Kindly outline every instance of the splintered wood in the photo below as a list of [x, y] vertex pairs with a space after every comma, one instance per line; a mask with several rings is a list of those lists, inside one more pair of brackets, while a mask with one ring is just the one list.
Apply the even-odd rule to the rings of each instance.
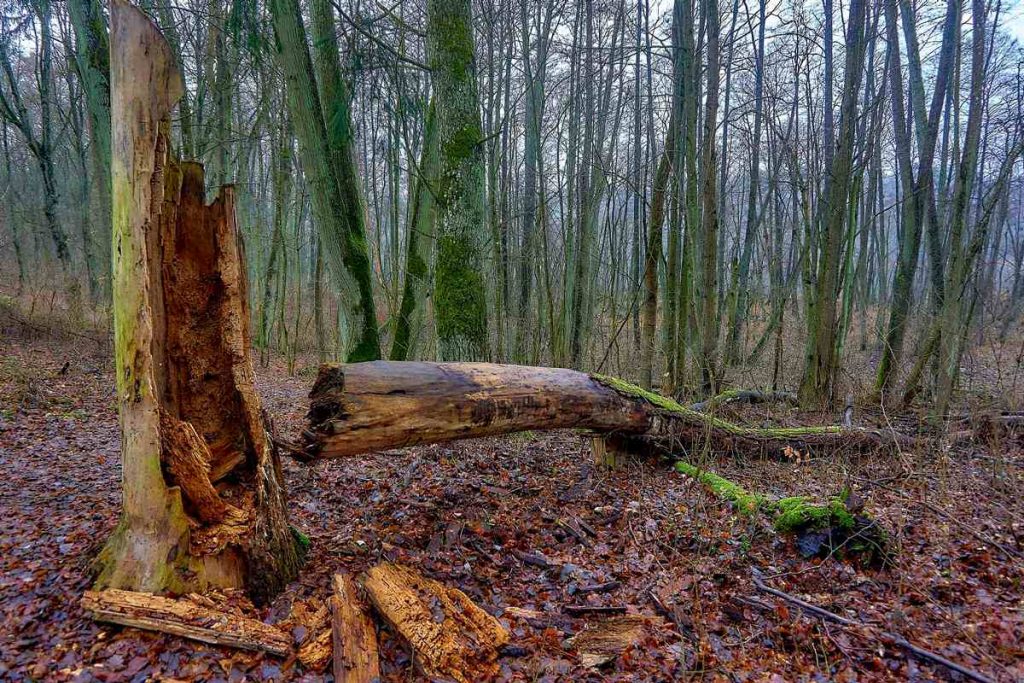
[[291, 641], [288, 635], [279, 629], [256, 620], [205, 606], [188, 599], [176, 600], [149, 594], [115, 589], [101, 591], [86, 591], [82, 599], [82, 608], [93, 613], [94, 619], [131, 627], [162, 632], [208, 643], [256, 651], [262, 651], [283, 657], [291, 651]]
[[606, 619], [599, 622], [570, 639], [569, 644], [577, 651], [581, 664], [588, 667], [596, 667], [610, 662], [630, 646], [638, 643], [644, 638], [647, 626], [648, 617], [630, 615]]
[[333, 667], [334, 678], [337, 683], [372, 683], [380, 679], [376, 633], [371, 619], [362, 608], [356, 592], [355, 585], [348, 574], [340, 573], [333, 576], [334, 593], [330, 599], [331, 605], [334, 662]]
[[410, 568], [390, 563], [382, 563], [367, 571], [364, 587], [374, 607], [398, 634], [408, 641], [414, 650], [416, 662], [426, 676], [465, 683], [492, 678], [498, 671], [497, 658], [499, 648], [508, 643], [509, 635], [496, 619], [476, 605], [462, 592], [425, 577]]

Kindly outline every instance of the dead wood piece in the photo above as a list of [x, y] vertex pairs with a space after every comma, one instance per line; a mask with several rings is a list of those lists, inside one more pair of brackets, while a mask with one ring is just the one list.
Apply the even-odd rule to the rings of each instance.
[[332, 635], [330, 610], [328, 604], [322, 604], [314, 610], [308, 606], [314, 601], [310, 601], [303, 603], [297, 603], [293, 605], [289, 621], [295, 626], [300, 626], [306, 629], [307, 635], [298, 648], [297, 658], [308, 671], [322, 672], [330, 662], [332, 657]]
[[377, 640], [373, 622], [363, 608], [357, 595], [355, 584], [347, 573], [338, 573], [333, 576], [334, 592], [331, 602], [334, 662], [333, 666], [334, 680], [338, 683], [372, 683], [380, 680]]
[[727, 404], [736, 403], [756, 404], [765, 403], [789, 403], [793, 405], [798, 405], [798, 399], [796, 395], [790, 392], [782, 391], [734, 390], [729, 390], [703, 401], [691, 405], [690, 410], [705, 412]]
[[541, 553], [537, 552], [526, 552], [516, 549], [512, 549], [512, 555], [525, 564], [547, 569], [557, 566]]
[[592, 584], [581, 586], [576, 590], [577, 594], [602, 593], [610, 592], [616, 590], [621, 586], [621, 582], [617, 580], [613, 580], [604, 583]]
[[311, 393], [310, 428], [304, 432], [309, 444], [302, 450], [318, 458], [333, 458], [423, 444], [533, 430], [574, 428], [590, 430], [604, 436], [593, 442], [598, 461], [605, 461], [609, 452], [673, 452], [710, 443], [718, 451], [782, 453], [786, 450], [859, 451], [897, 450], [915, 441], [889, 431], [831, 425], [827, 426], [760, 428], [731, 423], [615, 378], [563, 369], [477, 363], [372, 362], [322, 367]]
[[597, 667], [610, 662], [629, 647], [640, 642], [645, 636], [649, 619], [643, 616], [630, 615], [603, 620], [589, 627], [569, 640], [568, 644], [577, 651], [581, 664], [587, 667]]
[[526, 620], [535, 620], [545, 618], [546, 613], [536, 610], [511, 606], [504, 608], [503, 616], [509, 616]]
[[176, 600], [149, 594], [115, 589], [108, 589], [103, 591], [86, 591], [82, 599], [82, 607], [93, 614], [95, 620], [166, 633], [207, 643], [255, 651], [261, 651], [283, 657], [291, 651], [291, 641], [288, 635], [280, 629], [257, 620], [210, 608], [186, 599]]
[[574, 616], [586, 615], [590, 614], [595, 615], [621, 615], [625, 614], [627, 610], [627, 606], [602, 606], [580, 605], [564, 605], [563, 610], [567, 613]]
[[191, 423], [175, 418], [161, 408], [160, 413], [160, 424], [163, 439], [161, 456], [168, 470], [199, 518], [205, 523], [215, 523], [223, 521], [228, 514], [229, 504], [223, 501], [211, 481], [210, 473], [211, 451], [207, 444], [199, 435]]
[[499, 649], [509, 642], [509, 634], [496, 619], [473, 603], [463, 592], [423, 576], [411, 568], [391, 563], [382, 563], [368, 570], [364, 583], [365, 590], [374, 607], [395, 631], [411, 644], [417, 663], [426, 676], [466, 683], [490, 678], [498, 673], [497, 657]]

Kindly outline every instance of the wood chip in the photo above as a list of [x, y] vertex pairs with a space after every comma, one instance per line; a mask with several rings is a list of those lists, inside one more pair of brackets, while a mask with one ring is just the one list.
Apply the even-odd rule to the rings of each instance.
[[644, 638], [649, 617], [630, 615], [603, 620], [589, 627], [569, 640], [568, 644], [577, 651], [581, 664], [587, 667], [596, 667], [608, 663], [629, 647], [638, 643]]

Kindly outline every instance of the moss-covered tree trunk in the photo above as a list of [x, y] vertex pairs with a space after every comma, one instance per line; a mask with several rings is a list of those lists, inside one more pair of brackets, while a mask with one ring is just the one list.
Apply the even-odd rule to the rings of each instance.
[[[110, 138], [109, 44], [107, 29], [100, 0], [68, 0], [69, 13], [75, 34], [77, 71], [83, 86], [89, 117], [90, 145], [92, 172], [92, 193], [94, 197], [94, 216], [99, 229], [101, 243], [107, 243], [110, 238], [110, 163], [111, 159]], [[104, 292], [109, 290], [108, 281], [105, 276], [101, 281], [101, 287]]]
[[[328, 56], [318, 47], [321, 81], [318, 88], [298, 0], [271, 0], [270, 7], [276, 44], [276, 56], [285, 78], [289, 110], [299, 143], [305, 177], [310, 187], [310, 198], [313, 216], [340, 299], [345, 328], [343, 332], [349, 361], [371, 360], [381, 357], [373, 291], [371, 265], [362, 206], [345, 128], [348, 124], [346, 96], [336, 70], [330, 67]], [[319, 18], [330, 24], [331, 16]]]
[[430, 274], [434, 253], [436, 213], [435, 192], [439, 158], [438, 124], [435, 103], [431, 100], [425, 121], [423, 146], [414, 184], [410, 230], [407, 240], [405, 279], [399, 313], [396, 324], [390, 359], [398, 361], [414, 358], [425, 326], [427, 302], [431, 280]]
[[287, 520], [281, 467], [265, 428], [253, 382], [244, 258], [234, 219], [234, 192], [226, 186], [217, 202], [205, 204], [203, 168], [197, 164], [177, 164], [168, 153], [168, 115], [183, 86], [166, 41], [143, 13], [121, 0], [112, 3], [113, 281], [117, 391], [122, 433], [123, 518], [97, 560], [98, 586], [155, 592], [201, 590], [209, 586], [246, 588], [257, 601], [269, 598], [297, 574], [301, 551]]
[[438, 122], [440, 151], [437, 190], [437, 253], [434, 302], [439, 355], [442, 360], [480, 360], [488, 355], [486, 310], [481, 243], [485, 224], [483, 139], [478, 100], [471, 0], [428, 0], [427, 42]]

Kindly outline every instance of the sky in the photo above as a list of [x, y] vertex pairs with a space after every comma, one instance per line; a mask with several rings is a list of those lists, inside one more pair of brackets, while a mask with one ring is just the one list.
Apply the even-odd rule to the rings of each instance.
[[1024, 45], [1024, 0], [1009, 0], [1007, 7], [1007, 17], [1005, 23], [1007, 30], [1020, 42]]

